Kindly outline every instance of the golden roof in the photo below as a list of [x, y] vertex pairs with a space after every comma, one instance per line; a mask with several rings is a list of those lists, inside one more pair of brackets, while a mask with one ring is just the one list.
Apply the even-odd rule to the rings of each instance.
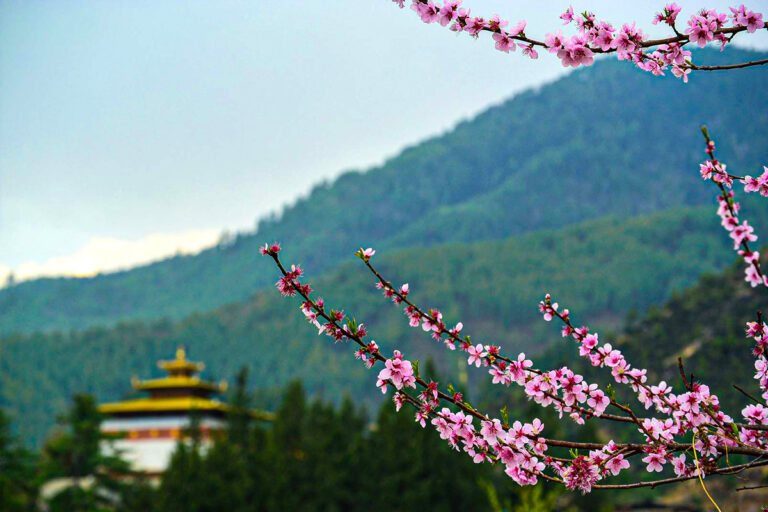
[[[207, 411], [217, 411], [226, 412], [230, 410], [228, 405], [216, 400], [194, 397], [182, 397], [180, 398], [170, 398], [158, 399], [146, 398], [117, 402], [107, 403], [99, 405], [99, 412], [106, 414], [133, 413], [171, 411], [187, 412], [192, 410]], [[274, 420], [274, 413], [258, 410], [249, 410], [248, 414], [255, 419], [270, 421]]]
[[187, 411], [191, 410], [214, 411], [226, 411], [228, 407], [224, 403], [214, 400], [196, 397], [180, 397], [176, 398], [144, 398], [119, 402], [100, 404], [99, 411], [106, 414], [121, 413], [147, 412], [168, 411]]
[[[205, 366], [201, 363], [187, 361], [185, 349], [180, 346], [176, 352], [176, 359], [169, 361], [159, 361], [158, 366], [166, 371], [171, 375], [161, 378], [142, 381], [136, 377], [132, 377], [132, 385], [135, 390], [150, 391], [150, 397], [107, 403], [99, 405], [99, 411], [105, 414], [149, 413], [165, 411], [188, 412], [193, 410], [226, 412], [230, 409], [226, 404], [206, 396], [212, 393], [224, 393], [228, 387], [226, 381], [222, 381], [218, 384], [203, 380], [193, 374], [200, 372]], [[270, 421], [274, 418], [273, 413], [252, 410], [247, 412], [254, 418]], [[167, 389], [175, 389], [190, 390], [185, 396], [166, 396], [161, 391]], [[208, 393], [200, 393], [195, 394], [192, 390], [202, 390]]]
[[189, 388], [202, 389], [213, 392], [222, 393], [226, 391], [227, 387], [226, 381], [223, 381], [218, 384], [202, 380], [198, 377], [178, 376], [169, 376], [169, 377], [147, 380], [132, 379], [132, 387], [137, 390], [148, 390], [178, 388]]

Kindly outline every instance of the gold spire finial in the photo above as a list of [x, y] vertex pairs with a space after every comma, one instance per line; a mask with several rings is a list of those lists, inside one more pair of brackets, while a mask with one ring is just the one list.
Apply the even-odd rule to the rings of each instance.
[[199, 372], [204, 369], [204, 365], [201, 363], [189, 361], [186, 357], [186, 349], [182, 346], [178, 346], [174, 359], [169, 361], [158, 361], [158, 367], [174, 375], [180, 372], [184, 373]]

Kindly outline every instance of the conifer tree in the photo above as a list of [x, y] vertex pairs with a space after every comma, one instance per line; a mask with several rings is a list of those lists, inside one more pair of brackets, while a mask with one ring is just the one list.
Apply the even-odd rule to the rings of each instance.
[[34, 509], [38, 489], [35, 462], [35, 458], [29, 451], [18, 445], [16, 440], [11, 434], [9, 417], [0, 409], [0, 510], [10, 512], [17, 512], [30, 511]]
[[97, 510], [112, 509], [120, 500], [120, 495], [125, 487], [117, 477], [128, 473], [129, 465], [116, 454], [106, 450], [102, 451], [102, 444], [111, 441], [99, 430], [102, 418], [93, 396], [86, 394], [75, 394], [70, 410], [58, 419], [63, 430], [47, 442], [43, 450], [43, 477], [47, 480], [59, 477], [70, 478], [71, 484], [51, 498], [48, 506], [51, 511], [90, 512]]

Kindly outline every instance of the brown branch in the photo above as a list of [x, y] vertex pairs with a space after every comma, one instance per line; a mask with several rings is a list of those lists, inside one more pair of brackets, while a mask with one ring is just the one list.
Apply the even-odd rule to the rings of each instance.
[[759, 489], [765, 488], [768, 487], [768, 484], [764, 484], [766, 485], [750, 486], [740, 487], [736, 489], [737, 492], [744, 491]]
[[758, 60], [741, 63], [725, 65], [701, 66], [696, 65], [692, 64], [686, 64], [681, 67], [699, 71], [716, 71], [725, 70], [738, 69], [755, 66], [768, 64], [768, 59], [761, 59], [763, 60]]
[[736, 384], [732, 384], [733, 387], [737, 390], [756, 403], [759, 404], [762, 402], [756, 398], [752, 395]]
[[[610, 490], [631, 489], [647, 487], [652, 488], [663, 485], [690, 480], [699, 477], [696, 475], [681, 477], [676, 477], [645, 482], [641, 482], [629, 484], [599, 484], [592, 487], [594, 489]], [[739, 473], [747, 469], [768, 465], [768, 460], [756, 460], [749, 463], [712, 470], [706, 475], [726, 475]]]
[[[723, 195], [723, 199], [731, 215], [734, 219], [738, 219], [737, 213], [734, 209], [732, 199], [729, 197], [728, 192], [724, 186], [710, 178], [711, 181], [717, 185]], [[758, 260], [750, 262], [755, 269], [761, 280], [764, 280], [764, 276]], [[712, 140], [705, 125], [701, 125], [700, 129], [707, 143], [707, 148]], [[714, 149], [710, 152], [708, 148], [709, 160], [713, 165], [720, 163], [714, 156]], [[749, 247], [747, 240], [742, 240], [741, 245], [744, 249], [746, 254], [750, 254], [752, 252]]]

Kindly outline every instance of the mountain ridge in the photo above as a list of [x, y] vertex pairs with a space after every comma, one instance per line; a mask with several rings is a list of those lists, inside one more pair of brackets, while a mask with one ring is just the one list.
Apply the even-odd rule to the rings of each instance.
[[[544, 228], [556, 228], [609, 214], [628, 217], [685, 205], [708, 204], [710, 191], [699, 182], [695, 166], [702, 158], [698, 124], [706, 120], [718, 143], [720, 155], [734, 168], [756, 168], [768, 147], [761, 130], [768, 122], [768, 99], [758, 85], [768, 77], [767, 70], [756, 68], [725, 74], [697, 75], [687, 86], [671, 78], [651, 77], [622, 63], [604, 61], [539, 88], [525, 91], [444, 133], [408, 147], [381, 165], [364, 172], [347, 172], [331, 183], [321, 183], [278, 215], [261, 219], [255, 233], [238, 234], [233, 241], [192, 256], [181, 256], [123, 272], [86, 279], [50, 279], [26, 282], [0, 292], [0, 333], [46, 331], [112, 324], [124, 320], [179, 319], [196, 311], [206, 311], [234, 301], [246, 300], [255, 291], [269, 285], [274, 278], [257, 264], [257, 248], [265, 241], [278, 240], [295, 251], [312, 273], [328, 272], [360, 244], [392, 249], [461, 241], [500, 239]], [[738, 53], [764, 55], [735, 49], [730, 54], [706, 51], [709, 60], [715, 62]], [[709, 107], [720, 98], [728, 98], [730, 108], [716, 112]]]

